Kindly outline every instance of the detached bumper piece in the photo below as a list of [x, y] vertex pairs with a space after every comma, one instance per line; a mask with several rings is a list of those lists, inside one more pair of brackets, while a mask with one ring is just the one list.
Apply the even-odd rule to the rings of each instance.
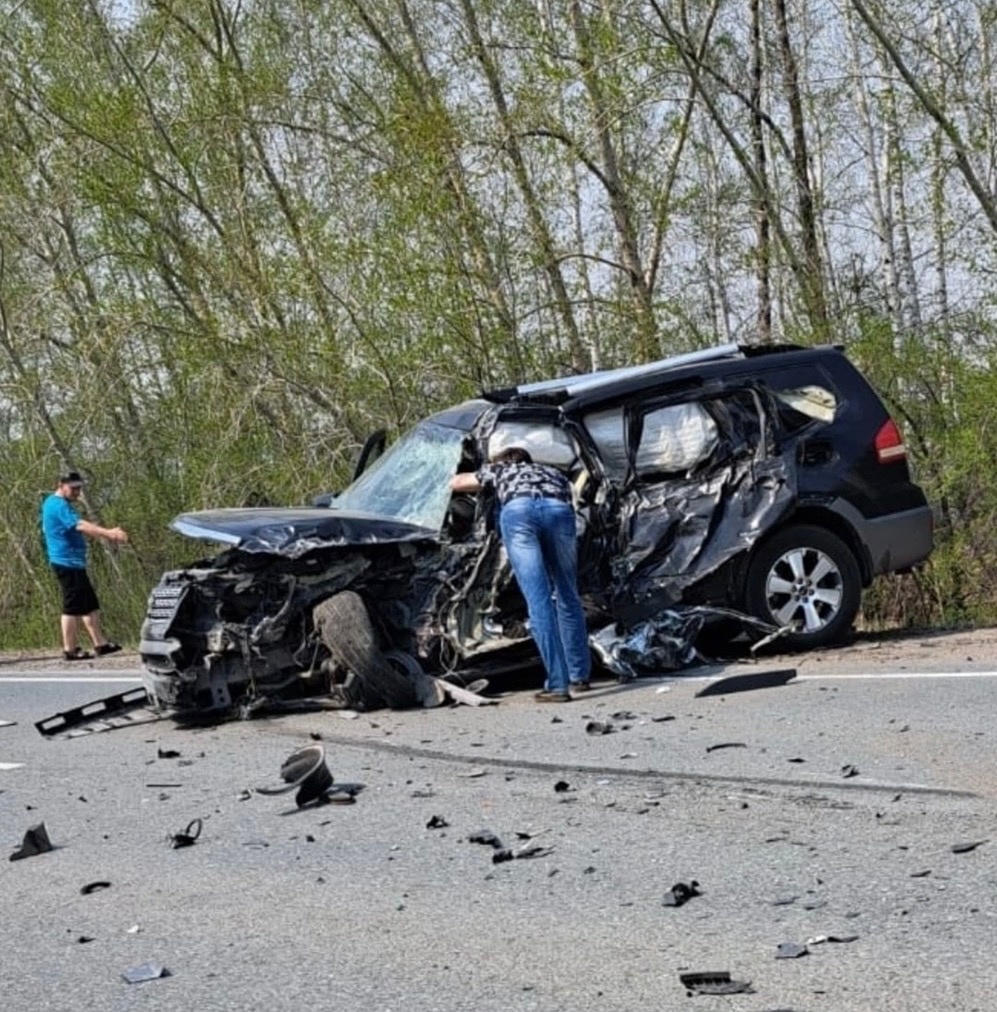
[[164, 713], [150, 705], [149, 697], [145, 688], [136, 688], [100, 699], [54, 715], [35, 723], [36, 728], [45, 738], [73, 738], [123, 727], [153, 722], [164, 718]]

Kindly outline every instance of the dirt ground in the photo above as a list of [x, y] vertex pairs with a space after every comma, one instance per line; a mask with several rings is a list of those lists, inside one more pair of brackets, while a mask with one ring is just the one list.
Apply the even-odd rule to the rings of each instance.
[[[997, 664], [997, 626], [977, 629], [871, 632], [856, 632], [850, 642], [838, 647], [801, 654], [769, 654], [764, 659], [766, 664], [782, 664], [795, 667], [800, 674], [819, 674], [823, 672], [847, 672], [885, 666], [898, 670], [929, 667], [938, 670], [965, 670]], [[63, 670], [67, 672], [92, 670], [111, 671], [134, 670], [142, 666], [137, 651], [126, 649], [115, 655], [84, 661], [64, 662], [59, 648], [0, 652], [0, 673], [14, 669], [25, 671]]]

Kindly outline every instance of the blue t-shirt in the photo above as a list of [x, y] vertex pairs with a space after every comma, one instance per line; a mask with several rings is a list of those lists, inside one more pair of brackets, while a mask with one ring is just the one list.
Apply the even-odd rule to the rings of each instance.
[[84, 535], [76, 529], [81, 518], [65, 498], [54, 493], [47, 496], [42, 505], [41, 512], [41, 521], [49, 564], [83, 570], [86, 566], [86, 541]]

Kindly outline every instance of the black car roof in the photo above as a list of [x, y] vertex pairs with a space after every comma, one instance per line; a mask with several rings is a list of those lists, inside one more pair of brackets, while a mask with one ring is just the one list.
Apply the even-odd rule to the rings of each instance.
[[572, 376], [488, 391], [482, 395], [494, 403], [507, 403], [559, 405], [566, 410], [575, 410], [604, 402], [618, 401], [648, 388], [664, 385], [677, 385], [751, 371], [763, 356], [774, 364], [781, 356], [796, 362], [842, 352], [839, 346], [824, 346], [809, 348], [793, 345], [745, 345], [727, 344], [636, 366]]

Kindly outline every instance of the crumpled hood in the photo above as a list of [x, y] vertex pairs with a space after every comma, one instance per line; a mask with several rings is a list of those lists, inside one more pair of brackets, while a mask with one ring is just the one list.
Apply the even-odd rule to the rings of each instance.
[[169, 525], [172, 529], [188, 537], [233, 546], [245, 552], [270, 553], [298, 557], [316, 548], [332, 546], [436, 540], [439, 533], [425, 527], [373, 514], [339, 511], [325, 507], [261, 507], [257, 508], [228, 508], [179, 514]]

